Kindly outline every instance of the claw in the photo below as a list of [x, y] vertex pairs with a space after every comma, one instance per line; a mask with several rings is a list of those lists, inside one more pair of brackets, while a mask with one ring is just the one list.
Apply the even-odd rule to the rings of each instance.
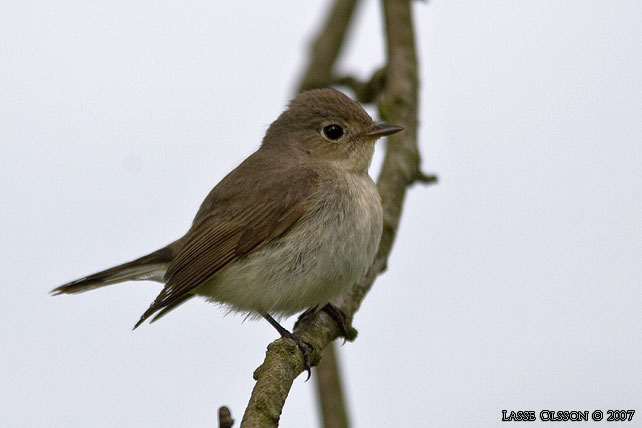
[[349, 334], [347, 329], [346, 320], [346, 316], [343, 311], [330, 303], [328, 303], [321, 309], [324, 311], [334, 319], [337, 323], [343, 337], [343, 345], [345, 345]]
[[[337, 324], [343, 337], [343, 344], [345, 344], [348, 339], [353, 340], [356, 335], [353, 328], [350, 334], [346, 316], [342, 310], [330, 303], [320, 308], [329, 315]], [[315, 314], [319, 310], [317, 305], [308, 309], [301, 314], [296, 322], [298, 323]]]
[[314, 348], [310, 343], [302, 339], [295, 335], [290, 333], [288, 337], [295, 342], [302, 353], [304, 369], [307, 373], [306, 382], [308, 381], [311, 375], [311, 368], [309, 359], [310, 355]]
[[268, 314], [261, 314], [279, 333], [282, 337], [290, 339], [294, 341], [302, 353], [304, 369], [307, 373], [306, 383], [308, 381], [311, 375], [311, 368], [309, 359], [310, 355], [314, 348], [310, 343], [298, 337], [283, 327], [272, 317]]

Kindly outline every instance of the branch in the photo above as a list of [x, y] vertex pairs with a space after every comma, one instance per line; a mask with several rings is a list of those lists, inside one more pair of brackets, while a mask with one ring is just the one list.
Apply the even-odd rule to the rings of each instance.
[[[386, 120], [404, 127], [406, 131], [389, 137], [385, 158], [377, 183], [381, 195], [384, 214], [384, 224], [381, 242], [373, 264], [367, 273], [349, 292], [332, 302], [346, 314], [347, 325], [351, 324], [352, 319], [377, 276], [385, 269], [398, 227], [407, 187], [421, 176], [419, 168], [420, 159], [417, 145], [418, 85], [418, 76], [412, 20], [409, 0], [383, 0], [387, 42], [386, 85], [378, 104], [380, 114]], [[253, 374], [257, 381], [241, 424], [242, 427], [276, 427], [287, 395], [295, 378], [304, 370], [301, 352], [291, 340], [281, 338], [268, 345], [265, 361]], [[323, 310], [302, 320], [295, 325], [294, 334], [313, 345], [309, 360], [312, 365], [317, 365], [326, 346], [340, 335], [339, 327]]]
[[235, 420], [231, 417], [231, 413], [228, 407], [224, 406], [223, 406], [221, 407], [220, 407], [218, 412], [219, 428], [232, 428], [234, 421]]
[[383, 90], [385, 86], [385, 69], [376, 70], [368, 81], [361, 81], [353, 76], [349, 75], [336, 78], [334, 82], [339, 85], [348, 87], [353, 91], [357, 100], [361, 103], [371, 103], [375, 101], [377, 97]]
[[335, 343], [330, 343], [324, 350], [321, 360], [315, 371], [315, 377], [317, 385], [317, 400], [319, 404], [319, 409], [322, 416], [324, 428], [344, 428], [349, 426], [341, 382], [341, 378], [338, 365], [335, 354]]
[[407, 188], [411, 184], [420, 176], [420, 158], [418, 148], [418, 97], [419, 91], [418, 70], [410, 0], [383, 0], [383, 5], [387, 44], [386, 88], [378, 104], [378, 112], [385, 121], [404, 127], [405, 131], [389, 137], [387, 141], [387, 149], [378, 183], [378, 187], [382, 198], [384, 211], [384, 230], [379, 252], [385, 251], [389, 252], [395, 237]]
[[436, 175], [431, 175], [433, 174], [428, 175], [420, 171], [419, 170], [415, 179], [417, 181], [424, 184], [436, 184], [438, 181], [438, 176]]
[[326, 20], [320, 32], [312, 45], [310, 61], [301, 79], [298, 91], [301, 92], [311, 89], [329, 86], [333, 83], [333, 67], [344, 43], [348, 28], [359, 0], [336, 0], [332, 9], [326, 18]]

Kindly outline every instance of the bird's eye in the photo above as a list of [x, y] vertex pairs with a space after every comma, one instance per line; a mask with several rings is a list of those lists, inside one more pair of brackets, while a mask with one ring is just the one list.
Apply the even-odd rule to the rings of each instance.
[[335, 141], [339, 140], [343, 135], [344, 131], [342, 127], [336, 124], [332, 124], [325, 126], [323, 129], [323, 134], [328, 140]]

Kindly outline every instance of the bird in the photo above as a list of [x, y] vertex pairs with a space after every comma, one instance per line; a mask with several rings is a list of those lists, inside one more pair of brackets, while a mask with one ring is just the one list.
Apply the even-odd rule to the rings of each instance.
[[381, 239], [383, 215], [380, 195], [368, 172], [377, 139], [403, 130], [398, 126], [375, 122], [359, 104], [335, 88], [323, 88], [303, 92], [290, 101], [287, 107], [268, 128], [258, 149], [221, 180], [205, 198], [186, 234], [162, 248], [129, 262], [68, 282], [51, 291], [53, 295], [79, 293], [130, 280], [151, 280], [164, 283], [164, 287], [135, 325], [134, 330], [155, 314], [154, 321], [196, 295], [223, 305], [233, 312], [243, 313], [252, 318], [265, 318], [282, 336], [295, 340], [305, 357], [311, 345], [304, 342], [279, 324], [278, 320], [305, 311], [327, 310], [336, 319], [345, 334], [341, 311], [330, 302], [344, 293], [365, 274], [373, 261]]

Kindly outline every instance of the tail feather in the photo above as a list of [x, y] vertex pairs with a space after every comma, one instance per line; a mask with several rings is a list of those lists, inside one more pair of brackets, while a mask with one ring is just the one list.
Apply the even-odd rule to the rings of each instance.
[[53, 295], [80, 293], [112, 284], [129, 280], [144, 280], [146, 279], [162, 281], [163, 276], [166, 269], [174, 254], [174, 246], [171, 244], [163, 248], [140, 258], [93, 274], [70, 282], [62, 285], [51, 291]]
[[[178, 307], [189, 300], [195, 296], [192, 294], [187, 294], [182, 297], [176, 302], [162, 309], [150, 320], [150, 324], [154, 323]], [[139, 322], [136, 326], [140, 325]]]

